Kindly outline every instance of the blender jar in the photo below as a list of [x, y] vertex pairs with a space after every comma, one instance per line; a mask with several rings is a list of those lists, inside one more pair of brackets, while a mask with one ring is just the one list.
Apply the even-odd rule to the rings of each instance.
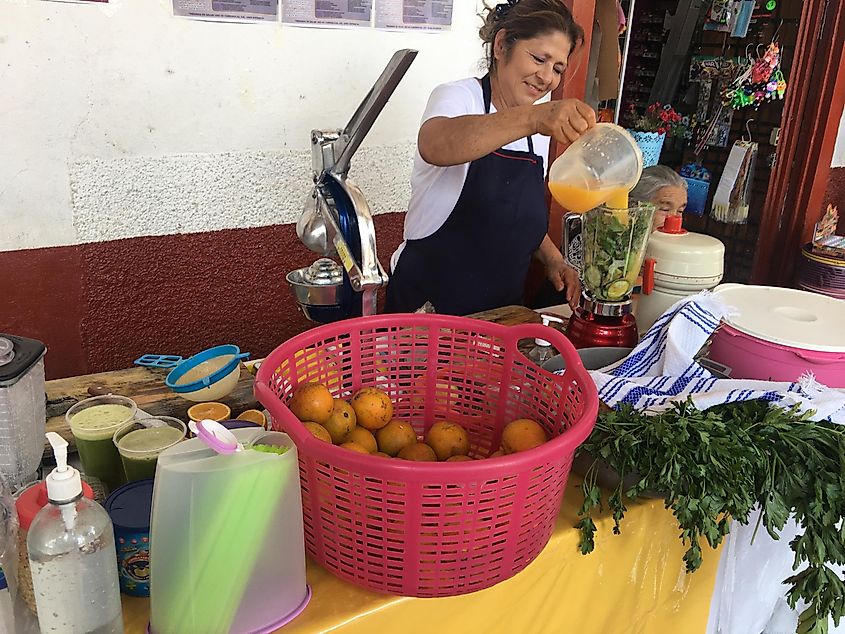
[[46, 424], [45, 374], [43, 360], [47, 348], [41, 341], [0, 333], [0, 472], [6, 479], [13, 490], [35, 480], [44, 450], [44, 436]]
[[587, 295], [592, 299], [605, 302], [619, 302], [627, 300], [632, 294], [643, 263], [655, 208], [651, 203], [641, 203], [634, 207], [623, 209], [596, 208], [578, 217], [581, 223], [581, 236], [583, 253], [582, 280]]

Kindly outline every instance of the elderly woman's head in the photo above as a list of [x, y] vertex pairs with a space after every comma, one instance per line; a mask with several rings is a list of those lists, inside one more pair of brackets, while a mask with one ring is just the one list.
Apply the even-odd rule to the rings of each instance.
[[645, 169], [638, 183], [630, 194], [630, 202], [652, 202], [656, 207], [654, 226], [656, 228], [662, 226], [664, 220], [667, 215], [673, 215], [683, 213], [687, 203], [687, 182], [673, 170], [665, 166], [659, 165]]

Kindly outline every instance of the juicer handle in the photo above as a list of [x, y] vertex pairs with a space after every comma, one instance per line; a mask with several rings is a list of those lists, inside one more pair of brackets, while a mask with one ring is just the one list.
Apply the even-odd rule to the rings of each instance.
[[583, 226], [581, 215], [576, 213], [568, 213], [563, 218], [563, 231], [561, 245], [565, 260], [580, 273], [583, 268], [583, 238], [581, 237]]
[[351, 159], [410, 66], [417, 54], [417, 50], [403, 49], [394, 53], [387, 65], [353, 115], [342, 132], [343, 143], [340, 155], [331, 171], [338, 175], [345, 176], [348, 170]]

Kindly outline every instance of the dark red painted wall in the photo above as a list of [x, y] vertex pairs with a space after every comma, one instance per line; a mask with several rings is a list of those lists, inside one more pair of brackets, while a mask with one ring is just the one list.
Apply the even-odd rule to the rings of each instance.
[[[48, 379], [129, 367], [134, 359], [144, 353], [189, 355], [210, 346], [232, 342], [259, 358], [290, 337], [314, 325], [300, 314], [285, 280], [288, 271], [308, 264], [318, 257], [297, 241], [294, 224], [193, 234], [138, 238], [66, 247], [0, 252], [0, 331], [40, 339], [48, 345], [46, 364]], [[375, 221], [381, 259], [384, 265], [401, 240], [404, 213], [376, 215]]]

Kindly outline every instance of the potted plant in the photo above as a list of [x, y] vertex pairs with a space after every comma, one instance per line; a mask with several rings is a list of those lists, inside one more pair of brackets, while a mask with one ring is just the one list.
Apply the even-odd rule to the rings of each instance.
[[644, 167], [650, 167], [658, 163], [666, 136], [682, 136], [684, 132], [684, 127], [681, 123], [682, 117], [670, 104], [663, 105], [657, 102], [648, 106], [643, 114], [639, 114], [632, 103], [629, 109], [626, 119], [629, 133], [633, 136], [643, 153]]

